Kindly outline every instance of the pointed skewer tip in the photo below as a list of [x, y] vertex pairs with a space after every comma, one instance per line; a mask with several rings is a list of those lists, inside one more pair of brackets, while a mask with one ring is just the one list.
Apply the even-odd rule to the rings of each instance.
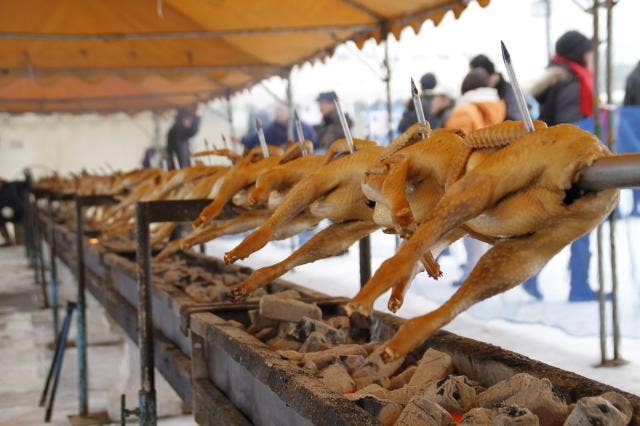
[[509, 52], [506, 47], [506, 46], [503, 41], [500, 41], [501, 45], [501, 48], [503, 59], [506, 62], [510, 62], [511, 60]]

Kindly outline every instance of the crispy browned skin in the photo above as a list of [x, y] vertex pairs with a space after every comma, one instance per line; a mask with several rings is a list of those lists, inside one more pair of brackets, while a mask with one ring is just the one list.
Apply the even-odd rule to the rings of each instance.
[[431, 313], [407, 321], [385, 348], [384, 357], [388, 360], [403, 356], [460, 313], [479, 301], [511, 288], [538, 272], [546, 262], [566, 245], [592, 229], [610, 213], [618, 199], [618, 190], [606, 190], [595, 193], [585, 193], [576, 199], [567, 199], [567, 192], [578, 179], [582, 170], [597, 159], [611, 154], [594, 136], [571, 125], [559, 125], [526, 135], [502, 149], [482, 151], [469, 157], [466, 172], [462, 178], [447, 188], [444, 194], [428, 212], [411, 237], [393, 257], [384, 262], [367, 284], [348, 306], [348, 310], [356, 310], [364, 314], [371, 313], [373, 302], [388, 288], [410, 281], [416, 264], [422, 255], [463, 225], [476, 233], [495, 239], [494, 245], [481, 259], [459, 290], [442, 306]]
[[[360, 178], [369, 165], [385, 150], [368, 141], [355, 140], [357, 146], [361, 146], [352, 154], [345, 155], [329, 162], [299, 182], [291, 189], [282, 202], [267, 221], [259, 228], [243, 240], [236, 248], [225, 254], [225, 262], [231, 263], [239, 259], [243, 259], [266, 245], [271, 239], [274, 233], [305, 209], [310, 208], [311, 212], [319, 218], [327, 218], [336, 223], [352, 220], [372, 221], [372, 212], [362, 206], [366, 206], [366, 199], [359, 188], [359, 182]], [[331, 145], [334, 149], [344, 143], [342, 139]], [[330, 150], [330, 156], [335, 150]]]
[[194, 226], [199, 227], [214, 219], [219, 215], [223, 208], [232, 198], [237, 192], [246, 187], [253, 184], [259, 175], [265, 171], [271, 169], [279, 163], [281, 157], [282, 151], [277, 152], [274, 146], [269, 148], [275, 152], [267, 158], [262, 158], [256, 149], [252, 149], [249, 154], [239, 161], [228, 171], [220, 188], [213, 202], [204, 209], [194, 223]]

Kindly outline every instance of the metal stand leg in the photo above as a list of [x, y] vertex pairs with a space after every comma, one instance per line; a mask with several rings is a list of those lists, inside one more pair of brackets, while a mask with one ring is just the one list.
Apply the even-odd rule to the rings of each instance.
[[67, 343], [68, 332], [74, 311], [77, 305], [73, 302], [67, 302], [66, 314], [64, 319], [63, 326], [57, 338], [54, 356], [46, 381], [45, 386], [38, 405], [43, 406], [47, 396], [52, 376], [54, 376], [53, 385], [47, 406], [44, 421], [48, 423], [51, 419], [59, 378]]
[[154, 369], [153, 322], [151, 296], [151, 256], [149, 236], [149, 222], [144, 205], [136, 204], [137, 261], [138, 267], [138, 281], [139, 303], [138, 315], [139, 335], [139, 344], [141, 360], [141, 388], [139, 392], [139, 424], [144, 426], [157, 425], [157, 416]]
[[371, 247], [370, 236], [367, 236], [359, 241], [360, 279], [361, 288], [368, 282], [371, 276]]
[[43, 225], [40, 221], [37, 212], [37, 196], [33, 205], [34, 209], [34, 223], [35, 241], [36, 269], [35, 271], [36, 275], [36, 283], [41, 286], [43, 298], [43, 308], [49, 308], [50, 304], [45, 270], [45, 264], [42, 246], [45, 235], [43, 229]]
[[56, 248], [54, 222], [53, 206], [51, 196], [48, 202], [48, 215], [50, 222], [49, 238], [50, 260], [50, 268], [49, 266], [50, 278], [49, 286], [50, 292], [50, 302], [52, 307], [54, 336], [57, 335], [59, 328], [59, 317], [58, 296], [57, 275], [56, 256], [57, 258]]
[[82, 201], [77, 197], [75, 203], [76, 226], [77, 275], [78, 287], [77, 301], [78, 305], [77, 335], [76, 340], [78, 355], [79, 399], [79, 416], [84, 417], [88, 415], [87, 366], [87, 348], [86, 325], [85, 275], [83, 237], [84, 233]]

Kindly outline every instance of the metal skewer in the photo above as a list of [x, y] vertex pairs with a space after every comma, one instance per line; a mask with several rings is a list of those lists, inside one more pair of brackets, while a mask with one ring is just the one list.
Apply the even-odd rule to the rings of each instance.
[[510, 55], [503, 41], [501, 41], [501, 47], [503, 60], [512, 86], [513, 87], [519, 110], [527, 132], [534, 132], [534, 127], [533, 122], [526, 104], [523, 93], [520, 87], [513, 68]]
[[419, 124], [422, 126], [426, 126], [426, 120], [418, 90], [413, 78], [411, 78], [411, 90], [413, 102]]
[[[209, 142], [207, 138], [204, 138], [205, 150], [207, 151], [211, 151]], [[212, 163], [211, 153], [210, 153], [207, 155], [207, 158], [210, 166]]]
[[264, 133], [261, 120], [258, 118], [256, 118], [256, 129], [260, 144], [263, 156], [263, 158], [267, 158], [269, 157], [269, 153]]
[[354, 148], [353, 140], [346, 118], [343, 112], [339, 101], [336, 96], [336, 98], [334, 98], [334, 102], [344, 135], [348, 145], [350, 153], [353, 153], [355, 149]]
[[297, 134], [298, 141], [301, 149], [302, 155], [306, 157], [307, 153], [305, 146], [305, 140], [304, 136], [301, 122], [298, 115], [297, 110], [294, 110], [294, 123]]

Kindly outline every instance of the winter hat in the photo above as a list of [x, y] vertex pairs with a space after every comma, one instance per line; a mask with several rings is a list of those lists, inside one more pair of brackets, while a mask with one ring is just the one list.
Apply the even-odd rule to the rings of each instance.
[[434, 74], [429, 72], [430, 73], [426, 73], [421, 77], [420, 82], [423, 91], [430, 90], [434, 89], [436, 87], [437, 83], [437, 82], [436, 78]]
[[495, 73], [495, 66], [491, 60], [484, 54], [480, 54], [471, 59], [469, 65], [471, 69], [476, 68], [480, 68], [484, 69], [487, 73], [491, 75]]
[[556, 54], [570, 60], [584, 65], [583, 55], [592, 49], [592, 41], [578, 31], [573, 30], [565, 33], [558, 39], [555, 46]]
[[322, 92], [317, 96], [316, 101], [319, 102], [323, 102], [321, 101], [328, 102], [332, 102], [337, 99], [337, 95], [335, 91], [330, 91], [326, 92]]

